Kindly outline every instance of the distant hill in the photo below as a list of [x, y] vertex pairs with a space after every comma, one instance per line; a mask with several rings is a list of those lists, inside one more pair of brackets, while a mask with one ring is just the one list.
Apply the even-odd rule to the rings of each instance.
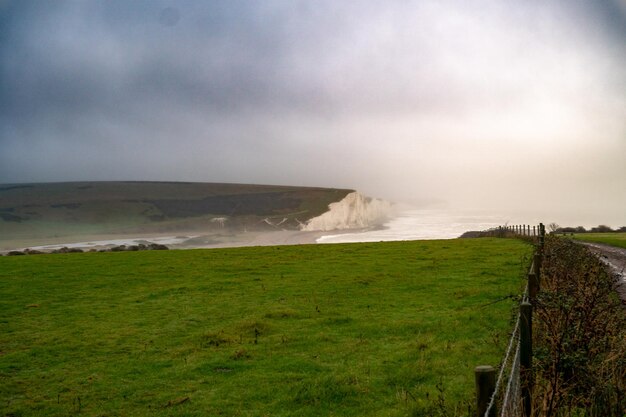
[[259, 229], [297, 229], [300, 224], [327, 211], [330, 203], [339, 201], [352, 191], [344, 189], [238, 184], [167, 182], [83, 182], [16, 184], [0, 184], [0, 242], [6, 240], [88, 235], [140, 233], [170, 233], [201, 229], [206, 231], [226, 229], [231, 231]]

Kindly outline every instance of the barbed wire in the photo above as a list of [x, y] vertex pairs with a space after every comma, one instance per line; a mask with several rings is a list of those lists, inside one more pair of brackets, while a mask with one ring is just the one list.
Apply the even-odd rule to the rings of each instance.
[[506, 391], [502, 400], [501, 411], [500, 417], [514, 417], [519, 415], [520, 410], [520, 345], [518, 341], [516, 351], [512, 364]]
[[[518, 312], [517, 320], [507, 348], [506, 353], [501, 365], [498, 377], [494, 391], [488, 406], [485, 412], [484, 416], [488, 417], [492, 410], [495, 405], [498, 394], [501, 386], [503, 382], [505, 370], [508, 368], [509, 359], [514, 345], [518, 340], [519, 329], [520, 325], [521, 316]], [[519, 351], [519, 343], [516, 343], [516, 358], [517, 356], [517, 351]]]

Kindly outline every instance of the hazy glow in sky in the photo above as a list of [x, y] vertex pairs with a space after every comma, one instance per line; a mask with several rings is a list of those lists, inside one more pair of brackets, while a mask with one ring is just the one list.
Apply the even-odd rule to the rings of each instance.
[[371, 195], [415, 203], [444, 201], [452, 207], [476, 207], [503, 211], [524, 210], [561, 222], [626, 224], [626, 1], [540, 0], [307, 1], [114, 1], [0, 2], [0, 183], [81, 180], [171, 180], [287, 184], [355, 188]]

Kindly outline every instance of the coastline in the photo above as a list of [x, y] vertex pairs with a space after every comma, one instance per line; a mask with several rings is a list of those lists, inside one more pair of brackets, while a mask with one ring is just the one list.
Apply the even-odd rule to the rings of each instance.
[[321, 244], [342, 243], [392, 241], [427, 240], [456, 239], [469, 230], [483, 230], [506, 223], [507, 219], [502, 216], [483, 213], [476, 213], [451, 210], [417, 209], [407, 209], [397, 212], [380, 227], [359, 232], [351, 231], [344, 233], [333, 232], [320, 237], [316, 242]]
[[328, 231], [278, 230], [230, 231], [226, 228], [220, 231], [209, 232], [196, 229], [166, 233], [108, 234], [81, 235], [35, 239], [25, 239], [0, 242], [0, 253], [6, 253], [12, 250], [22, 251], [27, 248], [46, 252], [65, 247], [86, 250], [105, 250], [115, 246], [146, 244], [152, 243], [165, 245], [171, 249], [227, 248], [233, 247], [342, 243], [423, 240], [456, 239], [469, 230], [482, 230], [505, 223], [507, 219], [499, 215], [445, 210], [405, 209], [396, 211], [381, 223], [370, 227], [346, 228]]
[[[294, 245], [305, 244], [316, 244], [317, 240], [328, 232], [318, 231], [278, 230], [276, 231], [254, 231], [235, 233], [224, 232], [207, 234], [196, 231], [195, 233], [179, 233], [167, 236], [162, 234], [116, 235], [90, 235], [59, 237], [48, 239], [35, 239], [6, 241], [1, 243], [0, 254], [28, 249], [46, 252], [65, 247], [86, 250], [100, 250], [122, 245], [132, 245], [153, 243], [166, 245], [170, 249], [187, 249], [220, 248], [254, 246]], [[346, 233], [354, 232], [354, 229], [345, 231]]]
[[63, 248], [85, 251], [95, 251], [111, 249], [121, 246], [148, 246], [152, 244], [164, 245], [171, 249], [221, 248], [231, 247], [316, 244], [325, 236], [331, 233], [335, 236], [346, 234], [357, 234], [384, 228], [384, 222], [388, 221], [391, 203], [378, 199], [366, 197], [355, 190], [340, 200], [330, 204], [327, 211], [300, 224], [300, 228], [279, 228], [281, 223], [275, 225], [265, 219], [266, 223], [276, 229], [253, 230], [237, 230], [227, 227], [208, 229], [191, 227], [157, 233], [145, 231], [145, 234], [140, 231], [103, 234], [85, 232], [76, 234], [69, 233], [65, 236], [57, 236], [21, 238], [0, 241], [0, 253], [29, 250], [39, 252], [47, 252], [59, 250]]

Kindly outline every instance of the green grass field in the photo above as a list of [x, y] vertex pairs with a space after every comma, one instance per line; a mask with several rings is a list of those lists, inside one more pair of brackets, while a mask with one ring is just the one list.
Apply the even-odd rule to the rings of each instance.
[[573, 239], [589, 242], [601, 243], [622, 248], [626, 248], [626, 233], [583, 233], [579, 234], [574, 234]]
[[467, 415], [467, 405], [473, 402], [473, 368], [480, 364], [498, 365], [507, 343], [515, 301], [506, 296], [519, 293], [532, 247], [514, 239], [465, 239], [460, 240], [329, 245], [312, 245], [203, 250], [68, 254], [9, 257], [0, 257], [0, 416], [84, 415], [89, 416], [205, 415], [286, 416], [387, 416], [428, 415], [446, 407], [457, 415]]

